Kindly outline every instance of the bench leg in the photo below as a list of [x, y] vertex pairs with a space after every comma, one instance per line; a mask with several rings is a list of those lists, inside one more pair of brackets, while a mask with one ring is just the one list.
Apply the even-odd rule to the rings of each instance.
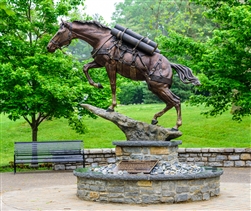
[[16, 163], [15, 154], [14, 157], [14, 174], [16, 174]]
[[85, 156], [83, 152], [83, 168], [85, 168]]

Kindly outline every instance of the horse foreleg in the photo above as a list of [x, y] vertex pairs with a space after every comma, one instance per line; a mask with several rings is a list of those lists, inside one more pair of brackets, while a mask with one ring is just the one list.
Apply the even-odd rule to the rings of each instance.
[[91, 85], [97, 88], [103, 88], [103, 86], [99, 83], [95, 83], [90, 76], [88, 72], [89, 69], [93, 68], [97, 68], [102, 67], [94, 61], [93, 61], [89, 63], [85, 65], [84, 64], [83, 71], [84, 73], [90, 85]]
[[114, 107], [115, 108], [117, 104], [116, 99], [116, 66], [113, 64], [108, 64], [106, 67], [107, 72], [110, 82], [111, 89], [112, 93], [112, 103], [107, 110], [107, 111], [111, 112], [114, 111]]

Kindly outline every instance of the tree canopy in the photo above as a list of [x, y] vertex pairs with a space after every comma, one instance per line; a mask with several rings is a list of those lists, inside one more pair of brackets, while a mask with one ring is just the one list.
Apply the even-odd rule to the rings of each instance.
[[112, 16], [113, 24], [117, 23], [122, 25], [135, 31], [136, 32], [148, 37], [151, 39], [155, 39], [157, 36], [162, 35], [168, 36], [169, 30], [173, 30], [177, 32], [181, 33], [190, 37], [199, 37], [202, 39], [206, 36], [210, 34], [210, 30], [212, 27], [212, 22], [208, 20], [202, 16], [203, 8], [202, 6], [192, 3], [188, 0], [177, 0], [175, 1], [157, 0], [146, 1], [142, 0], [125, 0], [117, 4], [116, 5], [116, 9]]
[[207, 8], [203, 14], [207, 18], [214, 22], [216, 26], [212, 32], [212, 36], [207, 38], [203, 42], [172, 31], [168, 37], [163, 36], [159, 37], [158, 41], [161, 46], [160, 48], [165, 50], [165, 55], [171, 58], [174, 57], [179, 61], [188, 65], [199, 74], [202, 85], [199, 89], [199, 94], [192, 97], [190, 102], [195, 105], [204, 104], [208, 109], [204, 114], [215, 116], [231, 109], [233, 115], [233, 119], [240, 120], [243, 116], [250, 115], [251, 109], [251, 38], [251, 1], [247, 0], [240, 1], [236, 0], [219, 1], [207, 0], [203, 1], [197, 0], [192, 1]]
[[[5, 9], [0, 9], [0, 43], [1, 47], [0, 52], [0, 112], [7, 114], [12, 121], [22, 117], [28, 122], [32, 129], [32, 140], [36, 142], [38, 126], [46, 119], [65, 117], [69, 120], [70, 125], [79, 132], [84, 132], [84, 127], [81, 122], [79, 111], [82, 111], [81, 115], [92, 114], [80, 108], [79, 104], [84, 102], [94, 104], [101, 107], [107, 107], [110, 96], [109, 89], [97, 90], [90, 88], [82, 72], [82, 65], [70, 56], [58, 51], [53, 54], [47, 52], [46, 47], [51, 37], [59, 29], [58, 18], [68, 15], [70, 11], [82, 4], [85, 1], [79, 0], [50, 1], [46, 0], [35, 0], [25, 1], [10, 0], [6, 1], [7, 9], [15, 12], [7, 14]], [[98, 73], [96, 77], [100, 77]]]

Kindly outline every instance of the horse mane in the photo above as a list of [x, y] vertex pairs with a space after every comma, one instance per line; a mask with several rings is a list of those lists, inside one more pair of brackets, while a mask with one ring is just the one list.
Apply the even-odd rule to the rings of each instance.
[[71, 23], [87, 24], [93, 24], [100, 28], [110, 29], [110, 28], [102, 24], [97, 21], [86, 21], [76, 20]]

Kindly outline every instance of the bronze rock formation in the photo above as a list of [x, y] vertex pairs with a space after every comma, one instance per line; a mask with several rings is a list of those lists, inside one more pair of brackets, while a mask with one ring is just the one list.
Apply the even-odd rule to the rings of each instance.
[[164, 128], [160, 126], [156, 125], [153, 125], [138, 121], [132, 119], [119, 113], [115, 112], [107, 112], [106, 110], [87, 104], [82, 104], [81, 106], [95, 114], [114, 123], [115, 124], [122, 130], [126, 137], [128, 141], [168, 141], [175, 138], [179, 137], [183, 134], [179, 131], [175, 131], [168, 128]]

